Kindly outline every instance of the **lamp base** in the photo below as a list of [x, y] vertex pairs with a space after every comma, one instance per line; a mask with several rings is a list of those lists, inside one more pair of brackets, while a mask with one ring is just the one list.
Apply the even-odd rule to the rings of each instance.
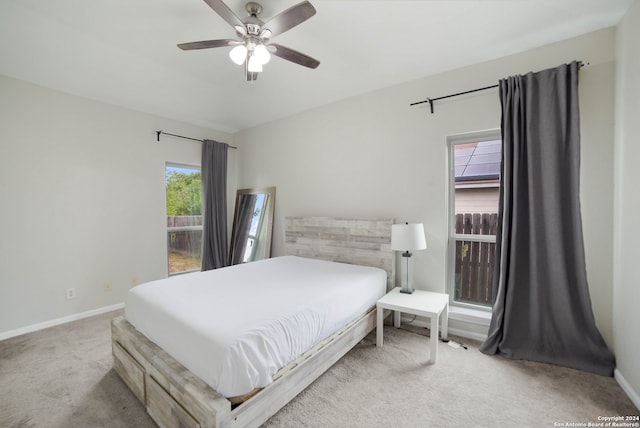
[[401, 254], [404, 260], [405, 268], [405, 275], [402, 279], [402, 283], [401, 287], [400, 292], [404, 294], [412, 294], [414, 290], [409, 287], [410, 283], [410, 276], [409, 271], [410, 259], [412, 255], [408, 250]]

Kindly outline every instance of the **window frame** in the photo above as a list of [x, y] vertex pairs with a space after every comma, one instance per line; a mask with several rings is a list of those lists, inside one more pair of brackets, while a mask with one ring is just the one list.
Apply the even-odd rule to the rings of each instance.
[[456, 189], [455, 170], [455, 146], [461, 144], [488, 141], [492, 141], [497, 139], [502, 140], [500, 128], [486, 130], [466, 133], [447, 136], [447, 153], [448, 157], [447, 180], [447, 196], [448, 200], [447, 209], [447, 225], [448, 229], [447, 258], [447, 270], [446, 275], [447, 287], [447, 291], [449, 295], [450, 306], [466, 308], [486, 312], [491, 312], [492, 308], [488, 306], [455, 300], [455, 285], [456, 241], [490, 242], [496, 243], [496, 235], [456, 234], [455, 229], [455, 193]]
[[[195, 226], [187, 226], [171, 227], [167, 226], [167, 201], [166, 178], [167, 168], [180, 168], [196, 170], [202, 174], [201, 165], [180, 163], [166, 161], [164, 167], [164, 194], [165, 198], [164, 211], [165, 236], [166, 242], [165, 249], [165, 253], [167, 257], [166, 264], [168, 277], [200, 271], [200, 268], [186, 270], [172, 273], [171, 271], [169, 250], [170, 240], [170, 232], [203, 231], [203, 225]], [[202, 254], [202, 247], [199, 252]]]

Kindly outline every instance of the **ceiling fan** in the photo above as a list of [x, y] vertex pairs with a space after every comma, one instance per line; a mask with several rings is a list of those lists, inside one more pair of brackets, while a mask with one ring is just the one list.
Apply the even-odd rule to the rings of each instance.
[[270, 42], [271, 37], [278, 35], [298, 25], [314, 15], [316, 11], [309, 1], [303, 1], [293, 6], [265, 22], [258, 18], [262, 10], [262, 6], [255, 2], [247, 2], [245, 8], [249, 15], [243, 22], [222, 0], [204, 0], [213, 10], [235, 29], [239, 40], [229, 39], [222, 39], [184, 43], [176, 45], [183, 50], [194, 50], [230, 46], [234, 46], [229, 55], [234, 62], [239, 65], [244, 65], [246, 80], [253, 81], [257, 80], [258, 73], [263, 71], [263, 65], [269, 62], [271, 54], [300, 65], [314, 69], [320, 64], [318, 60], [299, 52], [281, 45]]

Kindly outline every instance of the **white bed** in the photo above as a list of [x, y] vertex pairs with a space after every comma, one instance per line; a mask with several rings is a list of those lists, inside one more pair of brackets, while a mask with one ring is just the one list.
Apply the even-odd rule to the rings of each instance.
[[193, 373], [225, 397], [243, 396], [258, 388], [267, 386], [278, 371], [306, 351], [366, 311], [386, 292], [386, 273], [381, 269], [292, 256], [284, 256], [205, 272], [198, 272], [147, 283], [134, 288], [130, 291], [126, 301], [125, 317], [136, 329], [162, 348]]
[[[135, 287], [127, 298], [125, 316], [112, 319], [112, 341], [114, 369], [160, 427], [246, 427], [259, 426], [323, 373], [376, 327], [375, 300], [393, 287], [395, 259], [390, 249], [391, 220], [350, 219], [318, 217], [285, 218], [285, 253], [296, 257], [283, 257], [215, 271], [174, 277]], [[266, 276], [258, 272], [265, 267], [278, 277], [274, 286], [264, 284]], [[331, 267], [328, 276], [308, 272], [307, 268]], [[338, 281], [334, 276], [338, 271], [348, 276], [348, 281]], [[310, 289], [323, 288], [323, 293], [312, 296]], [[252, 388], [252, 392], [242, 397], [234, 397]], [[221, 290], [225, 298], [212, 297]], [[214, 356], [221, 356], [223, 362], [214, 362]], [[281, 289], [276, 297], [273, 287]], [[186, 293], [176, 294], [181, 287]], [[261, 370], [255, 367], [266, 362]]]

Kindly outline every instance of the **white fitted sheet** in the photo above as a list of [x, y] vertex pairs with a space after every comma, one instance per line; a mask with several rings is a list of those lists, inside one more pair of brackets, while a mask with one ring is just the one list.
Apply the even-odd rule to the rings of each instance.
[[276, 372], [320, 341], [341, 328], [373, 306], [386, 293], [386, 273], [382, 269], [289, 256], [284, 256], [225, 268], [176, 276], [139, 285], [130, 290], [126, 298], [125, 317], [138, 330], [217, 391], [227, 397], [241, 396], [255, 389], [267, 386]]

